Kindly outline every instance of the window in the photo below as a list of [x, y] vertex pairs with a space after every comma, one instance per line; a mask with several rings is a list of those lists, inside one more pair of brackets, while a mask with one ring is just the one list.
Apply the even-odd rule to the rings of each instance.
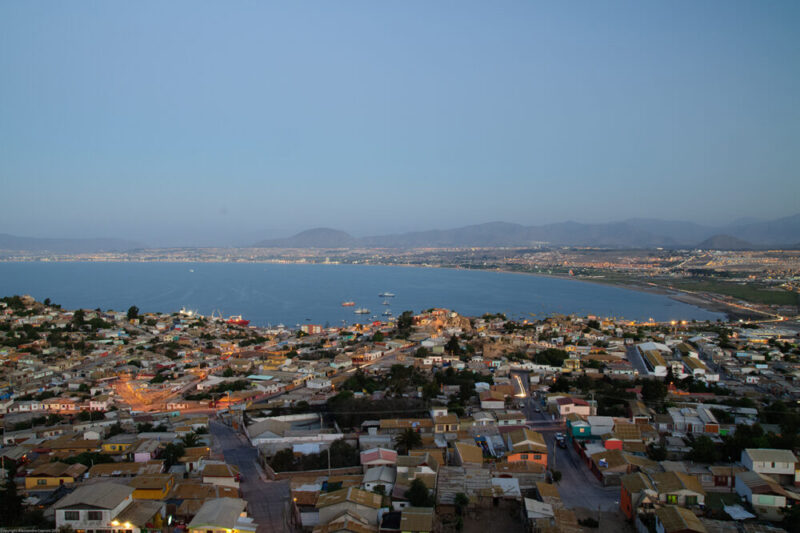
[[686, 496], [685, 499], [685, 505], [688, 506], [692, 506], [697, 505], [697, 497], [695, 496]]
[[533, 458], [535, 459], [533, 460], [541, 460], [542, 457], [541, 454], [535, 454]]
[[80, 512], [78, 511], [65, 511], [65, 520], [70, 521], [76, 521], [80, 520]]
[[758, 496], [758, 503], [762, 505], [772, 506], [776, 506], [775, 496], [771, 495], [767, 495], [761, 494], [759, 495]]
[[47, 485], [47, 480], [45, 479], [38, 479], [37, 481], [37, 485]]
[[672, 494], [668, 494], [667, 497], [667, 502], [671, 504], [676, 504], [678, 503], [678, 499], [677, 495]]
[[88, 520], [91, 521], [99, 521], [103, 519], [102, 514], [102, 512], [98, 511], [89, 511], [88, 514]]
[[523, 460], [527, 460], [528, 458], [528, 454], [521, 454], [520, 457]]

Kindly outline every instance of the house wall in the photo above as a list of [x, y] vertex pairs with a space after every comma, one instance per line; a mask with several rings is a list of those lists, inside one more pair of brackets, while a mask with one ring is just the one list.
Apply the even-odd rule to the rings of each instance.
[[[110, 510], [98, 509], [91, 509], [92, 512], [96, 511], [101, 513], [101, 520], [89, 520], [89, 509], [62, 509], [56, 510], [56, 528], [60, 528], [67, 525], [72, 527], [72, 530], [105, 529], [122, 532], [129, 530], [133, 533], [141, 533], [141, 529], [133, 525], [122, 524], [114, 526], [111, 522], [116, 516], [134, 500], [131, 495], [116, 507]], [[78, 512], [78, 520], [66, 520], [66, 513]]]
[[75, 482], [74, 478], [68, 476], [58, 477], [43, 476], [37, 477], [30, 476], [25, 478], [25, 488], [28, 490], [40, 490], [56, 488], [63, 484], [71, 484]]

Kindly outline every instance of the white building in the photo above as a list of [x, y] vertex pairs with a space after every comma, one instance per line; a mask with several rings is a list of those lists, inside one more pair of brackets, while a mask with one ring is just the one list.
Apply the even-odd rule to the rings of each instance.
[[755, 472], [768, 475], [779, 482], [790, 483], [800, 487], [800, 464], [795, 456], [791, 451], [782, 449], [751, 449], [746, 449], [742, 452], [741, 461], [743, 465], [749, 470]]
[[124, 510], [134, 503], [133, 496], [134, 488], [129, 486], [110, 482], [105, 482], [80, 487], [60, 500], [55, 506], [56, 529], [67, 526], [76, 531], [99, 530], [117, 531], [121, 530], [125, 531], [129, 530], [133, 533], [140, 533], [140, 528], [132, 524], [123, 522], [118, 519]]

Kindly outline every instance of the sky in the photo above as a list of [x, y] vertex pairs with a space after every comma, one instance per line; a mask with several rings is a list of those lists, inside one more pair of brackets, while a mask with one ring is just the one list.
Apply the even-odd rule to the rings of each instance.
[[40, 237], [113, 237], [135, 239], [153, 246], [242, 245], [325, 225], [361, 236], [453, 227], [498, 220], [531, 225], [564, 221], [603, 222], [642, 217], [720, 224], [744, 217], [770, 219], [800, 213], [800, 1], [541, 2], [429, 1], [210, 2], [0, 1], [0, 233]]

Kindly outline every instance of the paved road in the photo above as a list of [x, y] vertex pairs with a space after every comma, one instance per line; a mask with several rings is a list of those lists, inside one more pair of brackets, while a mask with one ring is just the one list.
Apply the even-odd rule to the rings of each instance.
[[[561, 481], [557, 484], [562, 500], [567, 508], [584, 507], [591, 511], [618, 511], [620, 487], [604, 487], [601, 483], [591, 472], [569, 443], [565, 450], [555, 445], [555, 433], [567, 431], [562, 420], [553, 420], [550, 414], [544, 412], [536, 393], [531, 393], [528, 382], [524, 379], [526, 397], [522, 410], [528, 419], [528, 427], [542, 434], [548, 447], [549, 469], [562, 472]], [[527, 378], [527, 373], [519, 372], [511, 372], [516, 374]], [[541, 412], [536, 412], [537, 406]], [[512, 381], [516, 380], [512, 374]]]
[[619, 503], [620, 487], [604, 487], [600, 481], [596, 478], [574, 450], [570, 442], [565, 450], [554, 445], [556, 431], [551, 430], [547, 431], [541, 431], [548, 445], [550, 463], [550, 467], [563, 473], [561, 480], [557, 485], [562, 500], [567, 508], [583, 507], [590, 510], [615, 511], [619, 509]]
[[628, 345], [626, 348], [626, 355], [633, 368], [638, 371], [640, 376], [647, 376], [649, 373], [646, 366], [641, 354], [635, 345]]
[[257, 459], [257, 450], [251, 446], [245, 437], [222, 423], [212, 420], [209, 425], [214, 439], [214, 452], [223, 452], [225, 461], [238, 467], [242, 476], [240, 488], [243, 497], [248, 503], [248, 515], [252, 517], [258, 525], [257, 533], [267, 533], [293, 531], [289, 524], [289, 512], [290, 490], [288, 481], [268, 481]]

